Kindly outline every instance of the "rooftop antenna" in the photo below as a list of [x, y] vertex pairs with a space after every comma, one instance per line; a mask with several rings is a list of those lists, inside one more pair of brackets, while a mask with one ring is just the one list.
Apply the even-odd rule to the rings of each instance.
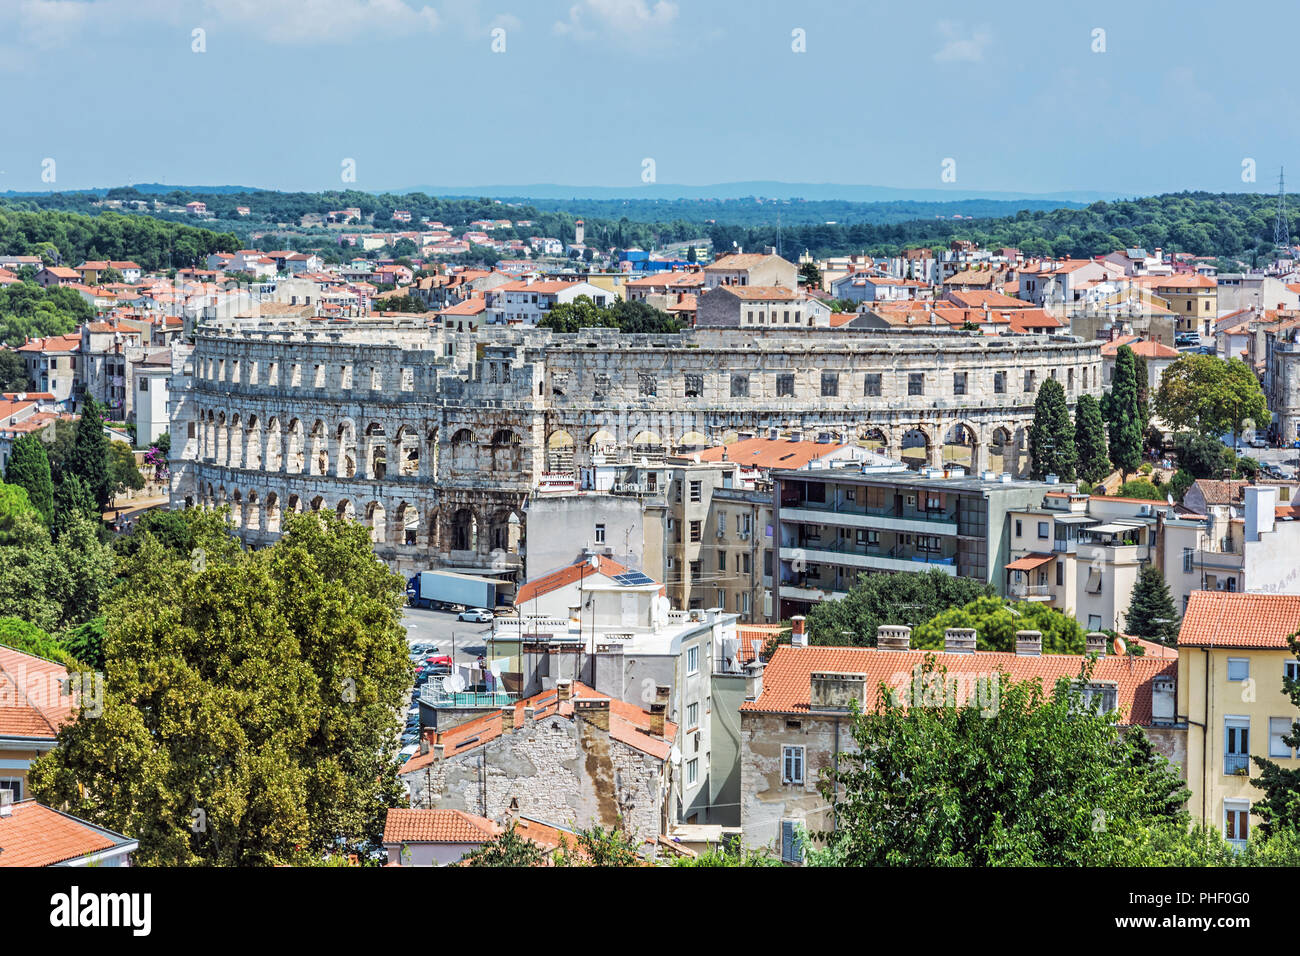
[[1289, 220], [1287, 213], [1284, 183], [1284, 169], [1280, 167], [1277, 206], [1274, 228], [1274, 243], [1280, 254], [1285, 253], [1289, 250], [1290, 243]]

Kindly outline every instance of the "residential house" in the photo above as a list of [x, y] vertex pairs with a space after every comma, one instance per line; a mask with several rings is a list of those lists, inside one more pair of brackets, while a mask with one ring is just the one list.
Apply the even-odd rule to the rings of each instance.
[[706, 290], [722, 285], [777, 286], [794, 291], [798, 286], [797, 268], [794, 264], [770, 252], [761, 254], [734, 254], [722, 256], [703, 268]]
[[0, 867], [36, 867], [55, 866], [78, 867], [127, 867], [131, 865], [131, 856], [139, 847], [139, 841], [29, 799], [14, 799], [12, 791], [0, 788]]
[[1300, 682], [1300, 662], [1290, 650], [1286, 639], [1300, 630], [1300, 594], [1269, 594], [1215, 591], [1193, 591], [1182, 621], [1178, 641], [1177, 712], [1187, 724], [1186, 778], [1191, 795], [1187, 805], [1193, 820], [1218, 829], [1233, 846], [1243, 847], [1259, 820], [1250, 807], [1264, 796], [1250, 781], [1259, 774], [1250, 758], [1267, 758], [1292, 771], [1300, 766], [1300, 756], [1282, 738], [1292, 733], [1300, 714], [1283, 688], [1284, 676]]
[[407, 788], [412, 807], [458, 810], [496, 819], [514, 813], [582, 828], [595, 826], [622, 827], [651, 848], [668, 826], [673, 788], [673, 745], [677, 738], [677, 724], [665, 720], [667, 689], [654, 689], [648, 709], [616, 699], [579, 682], [561, 680], [555, 687], [443, 732], [429, 731], [421, 738], [420, 751], [403, 766], [398, 775]]
[[764, 669], [751, 668], [750, 691], [740, 707], [741, 822], [744, 845], [754, 849], [772, 849], [789, 865], [803, 862], [799, 830], [811, 833], [833, 831], [837, 825], [830, 801], [821, 791], [822, 774], [842, 766], [841, 755], [856, 751], [851, 706], [870, 712], [878, 706], [877, 690], [883, 682], [907, 705], [925, 692], [919, 669], [929, 655], [946, 672], [952, 703], [995, 708], [1002, 674], [1017, 682], [1038, 680], [1049, 691], [1061, 680], [1069, 681], [1085, 700], [1099, 698], [1102, 708], [1118, 710], [1120, 726], [1143, 726], [1157, 751], [1179, 766], [1189, 757], [1187, 731], [1175, 714], [1175, 680], [1180, 664], [1170, 655], [1108, 657], [1104, 635], [1090, 635], [1089, 653], [1097, 656], [1087, 685], [1078, 681], [1085, 656], [1043, 654], [1039, 631], [1019, 632], [1016, 653], [975, 651], [975, 630], [948, 629], [943, 652], [912, 649], [910, 627], [881, 625], [875, 648], [808, 646], [802, 618], [795, 617], [791, 645], [779, 645]]

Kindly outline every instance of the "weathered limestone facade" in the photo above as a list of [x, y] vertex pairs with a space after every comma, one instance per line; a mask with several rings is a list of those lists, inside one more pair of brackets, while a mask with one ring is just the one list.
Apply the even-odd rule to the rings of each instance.
[[973, 469], [1020, 470], [1037, 384], [1053, 375], [1065, 385], [1069, 401], [1101, 391], [1100, 345], [1066, 336], [981, 337], [968, 333], [778, 332], [756, 335], [738, 330], [694, 330], [674, 336], [621, 335], [606, 329], [563, 335], [535, 329], [491, 328], [462, 333], [430, 327], [423, 318], [364, 318], [347, 321], [240, 319], [209, 323], [196, 330], [193, 358], [174, 380], [173, 442], [173, 506], [229, 504], [242, 535], [252, 544], [276, 538], [285, 510], [328, 509], [368, 524], [379, 555], [402, 570], [440, 566], [517, 569], [526, 534], [525, 499], [544, 473], [571, 473], [598, 460], [655, 458], [732, 440], [739, 432], [827, 432], [938, 465], [946, 444], [968, 447]]
[[662, 834], [669, 783], [669, 763], [618, 740], [596, 720], [552, 714], [539, 720], [526, 715], [519, 727], [507, 729], [499, 736], [459, 754], [435, 755], [435, 759], [400, 775], [409, 790], [411, 807], [457, 809], [496, 819], [512, 813], [582, 830], [597, 825], [624, 829], [641, 841], [654, 841]]

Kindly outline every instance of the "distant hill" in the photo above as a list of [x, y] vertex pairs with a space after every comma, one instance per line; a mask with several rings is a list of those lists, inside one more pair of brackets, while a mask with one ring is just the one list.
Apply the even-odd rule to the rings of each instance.
[[232, 185], [212, 186], [193, 186], [152, 183], [133, 184], [128, 187], [97, 187], [76, 190], [6, 191], [0, 192], [0, 197], [35, 197], [52, 195], [57, 192], [72, 194], [103, 196], [114, 189], [131, 188], [142, 194], [166, 194], [177, 191], [199, 194], [222, 195], [236, 193], [253, 193], [269, 191], [258, 187], [236, 186]]
[[448, 196], [481, 196], [527, 200], [622, 199], [676, 199], [721, 200], [759, 197], [783, 199], [860, 202], [951, 202], [974, 199], [998, 200], [1012, 202], [1035, 201], [1056, 203], [1086, 203], [1117, 198], [1122, 194], [1114, 191], [1069, 190], [1047, 193], [969, 190], [964, 188], [914, 189], [879, 186], [823, 183], [788, 183], [776, 181], [742, 181], [699, 186], [659, 183], [611, 187], [549, 184], [454, 186], [417, 186], [402, 191]]

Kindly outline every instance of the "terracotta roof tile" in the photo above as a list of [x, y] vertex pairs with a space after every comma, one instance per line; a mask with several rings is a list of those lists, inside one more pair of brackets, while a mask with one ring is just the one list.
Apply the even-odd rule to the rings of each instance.
[[67, 667], [0, 644], [0, 737], [22, 737], [49, 740], [56, 738], [59, 727], [74, 715], [74, 697], [60, 684], [68, 677]]
[[[1079, 676], [1084, 659], [1081, 655], [1021, 655], [1003, 652], [947, 653], [930, 650], [884, 651], [872, 648], [836, 647], [799, 647], [780, 645], [763, 673], [763, 692], [757, 700], [742, 703], [741, 712], [810, 714], [810, 675], [815, 672], [863, 673], [867, 676], [868, 703], [873, 709], [877, 704], [876, 690], [882, 681], [892, 688], [912, 681], [913, 669], [932, 654], [951, 679], [960, 675], [1006, 673], [1015, 682], [1038, 679], [1048, 692], [1059, 678], [1073, 679]], [[1091, 680], [1117, 684], [1117, 702], [1124, 723], [1149, 724], [1151, 720], [1151, 681], [1158, 676], [1175, 677], [1176, 660], [1105, 656], [1097, 660]]]
[[452, 809], [426, 809], [392, 808], [387, 811], [383, 843], [481, 843], [489, 841], [501, 832], [501, 827], [489, 819]]
[[48, 866], [112, 848], [120, 844], [104, 832], [83, 822], [31, 800], [14, 803], [11, 817], [0, 818], [0, 867], [31, 867]]
[[1287, 650], [1287, 636], [1300, 631], [1300, 595], [1209, 591], [1195, 591], [1190, 594], [1188, 605], [1183, 617], [1178, 640], [1180, 647], [1236, 647]]

